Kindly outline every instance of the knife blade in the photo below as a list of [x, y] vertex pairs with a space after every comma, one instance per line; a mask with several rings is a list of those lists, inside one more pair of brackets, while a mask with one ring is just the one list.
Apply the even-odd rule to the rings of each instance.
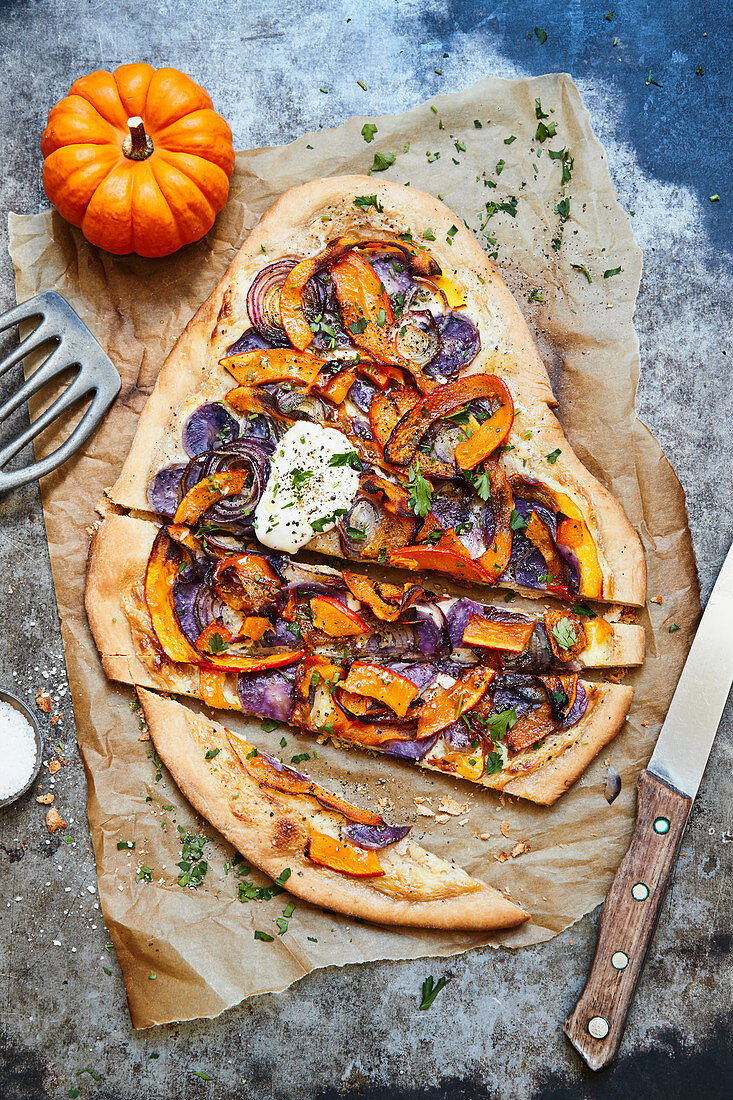
[[708, 601], [649, 764], [638, 778], [637, 820], [629, 848], [618, 869], [603, 906], [595, 955], [586, 985], [574, 1009], [565, 1022], [564, 1032], [591, 1069], [598, 1070], [614, 1059], [621, 1042], [627, 1016], [657, 922], [670, 875], [733, 680], [733, 550], [731, 546]]

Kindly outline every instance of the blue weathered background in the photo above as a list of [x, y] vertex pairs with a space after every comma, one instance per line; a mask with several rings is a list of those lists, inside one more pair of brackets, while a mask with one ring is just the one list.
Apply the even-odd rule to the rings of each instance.
[[[561, 1035], [561, 1022], [581, 989], [594, 942], [597, 913], [545, 946], [516, 953], [486, 949], [445, 962], [384, 964], [314, 973], [281, 995], [257, 998], [219, 1019], [134, 1034], [129, 1027], [121, 982], [96, 905], [94, 864], [85, 822], [85, 788], [78, 757], [37, 493], [29, 489], [1, 502], [0, 683], [14, 684], [30, 700], [48, 684], [63, 715], [60, 734], [70, 765], [59, 782], [74, 844], [46, 840], [40, 806], [27, 802], [0, 818], [0, 1051], [0, 1095], [6, 1100], [68, 1096], [153, 1100], [183, 1097], [336, 1098], [344, 1094], [369, 1100], [553, 1097], [729, 1097], [731, 1076], [730, 851], [731, 707], [724, 718], [616, 1068], [596, 1079], [583, 1069]], [[79, 74], [136, 60], [180, 66], [206, 87], [233, 128], [236, 148], [287, 142], [305, 130], [338, 124], [354, 114], [398, 112], [436, 93], [457, 90], [489, 74], [509, 76], [568, 70], [582, 89], [623, 204], [632, 211], [646, 263], [636, 317], [644, 361], [639, 411], [661, 440], [687, 490], [703, 594], [707, 594], [731, 537], [730, 231], [733, 196], [730, 134], [733, 19], [720, 2], [565, 1], [548, 3], [393, 0], [301, 2], [29, 0], [0, 4], [0, 131], [2, 193], [0, 303], [13, 302], [12, 274], [6, 252], [6, 212], [32, 213], [46, 204], [40, 181], [39, 139], [48, 109]], [[428, 972], [454, 977], [428, 1013], [416, 1012], [421, 982]]]

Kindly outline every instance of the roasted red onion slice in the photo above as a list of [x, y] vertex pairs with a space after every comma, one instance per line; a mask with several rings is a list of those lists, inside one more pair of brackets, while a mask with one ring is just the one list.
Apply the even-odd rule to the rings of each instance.
[[413, 683], [417, 688], [420, 693], [435, 679], [436, 671], [433, 665], [428, 663], [416, 664], [400, 662], [392, 662], [389, 667], [394, 671], [398, 672]]
[[270, 457], [274, 449], [274, 444], [268, 440], [252, 437], [243, 437], [206, 453], [200, 477], [204, 477], [227, 470], [242, 469], [249, 471], [248, 483], [241, 493], [221, 500], [205, 513], [206, 522], [224, 525], [235, 523], [243, 524], [248, 528], [252, 527], [254, 510], [265, 488], [270, 470]]
[[437, 605], [427, 602], [420, 601], [412, 604], [407, 613], [415, 628], [419, 650], [424, 657], [436, 657], [449, 650], [446, 618], [441, 609]]
[[348, 397], [357, 407], [363, 414], [368, 414], [373, 398], [378, 391], [376, 387], [364, 379], [357, 377], [349, 390]]
[[386, 824], [378, 826], [359, 824], [351, 824], [344, 827], [342, 831], [354, 844], [367, 849], [382, 849], [403, 839], [411, 831], [411, 826], [394, 826]]
[[541, 681], [530, 675], [508, 673], [497, 677], [492, 684], [493, 696], [492, 713], [505, 710], [514, 710], [518, 719], [548, 701], [548, 696], [545, 688]]
[[321, 271], [308, 281], [302, 296], [304, 313], [314, 331], [313, 344], [321, 352], [331, 351], [337, 348], [343, 350], [356, 349], [342, 322], [334, 285], [326, 271]]
[[240, 433], [238, 421], [232, 416], [220, 402], [202, 404], [188, 417], [184, 424], [182, 434], [182, 444], [187, 454], [192, 457], [237, 439]]
[[481, 342], [478, 329], [464, 313], [451, 311], [439, 327], [440, 349], [433, 359], [425, 367], [425, 373], [432, 378], [452, 378], [463, 367], [473, 360], [481, 348]]
[[435, 495], [431, 505], [432, 513], [444, 531], [453, 528], [458, 539], [462, 542], [472, 559], [478, 558], [486, 549], [486, 544], [483, 537], [482, 508], [480, 513], [473, 509], [468, 500], [455, 500], [443, 495]]
[[149, 485], [147, 491], [147, 498], [152, 510], [165, 517], [172, 518], [176, 511], [182, 495], [182, 482], [188, 466], [184, 463], [176, 463], [162, 468], [155, 476]]
[[296, 265], [297, 261], [293, 259], [280, 259], [261, 269], [250, 286], [246, 297], [247, 312], [257, 332], [275, 347], [289, 347], [290, 343], [282, 325], [279, 303], [281, 289], [289, 273]]
[[[338, 526], [342, 547], [346, 556], [352, 559], [360, 559], [363, 547], [369, 545], [373, 540], [382, 520], [380, 509], [372, 501], [358, 497], [347, 514], [339, 520]], [[363, 532], [363, 537], [353, 538], [350, 532]]]
[[[238, 696], [244, 713], [281, 722], [289, 722], [293, 714], [295, 694], [294, 684], [288, 677], [278, 670], [269, 670], [268, 672], [240, 674], [238, 678]], [[272, 763], [276, 762], [267, 756], [267, 758]]]
[[394, 346], [398, 353], [408, 360], [422, 366], [433, 360], [440, 348], [440, 339], [437, 324], [431, 313], [427, 311], [411, 311], [395, 321], [394, 330]]
[[308, 420], [317, 424], [326, 424], [333, 416], [333, 410], [329, 408], [326, 402], [314, 394], [306, 393], [294, 388], [289, 384], [264, 387], [269, 391], [279, 412], [284, 416], [297, 420]]
[[442, 731], [442, 735], [455, 751], [464, 751], [470, 748], [476, 738], [471, 736], [465, 722], [458, 720], [447, 727]]
[[446, 616], [448, 631], [451, 644], [454, 649], [461, 647], [464, 632], [471, 614], [480, 615], [485, 615], [486, 611], [484, 606], [466, 597], [461, 597], [448, 609]]
[[315, 595], [335, 596], [345, 592], [345, 586], [339, 577], [329, 578], [326, 574], [322, 580], [299, 579], [291, 582], [285, 586], [278, 592], [276, 601], [278, 609], [282, 611], [291, 595], [296, 602], [303, 603]]

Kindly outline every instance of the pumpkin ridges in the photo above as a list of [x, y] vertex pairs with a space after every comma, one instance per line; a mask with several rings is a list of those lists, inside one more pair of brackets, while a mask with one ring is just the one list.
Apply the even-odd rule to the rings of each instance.
[[222, 206], [228, 191], [228, 178], [222, 169], [205, 158], [190, 154], [174, 152], [159, 149], [154, 169], [158, 182], [162, 187], [162, 181], [158, 171], [158, 165], [163, 164], [176, 170], [188, 181], [188, 185], [197, 188], [210, 207], [210, 218], [214, 218]]
[[127, 117], [136, 116], [142, 116], [144, 109], [149, 88], [155, 69], [147, 63], [137, 63], [133, 64], [122, 65], [115, 69], [113, 74], [122, 105]]
[[141, 163], [136, 164], [137, 170], [134, 174], [131, 207], [132, 235], [132, 249], [141, 256], [151, 255], [151, 244], [154, 249], [153, 255], [168, 255], [180, 248], [189, 238], [184, 236], [176, 222], [174, 212], [156, 177], [152, 158], [141, 164], [148, 171], [140, 172]]
[[215, 209], [198, 183], [191, 180], [189, 176], [167, 161], [165, 152], [151, 164], [151, 169], [161, 193], [172, 212], [174, 220], [182, 237], [191, 242], [203, 236], [216, 215]]
[[82, 232], [91, 243], [100, 245], [113, 254], [122, 255], [132, 251], [132, 222], [129, 213], [133, 187], [133, 174], [124, 158], [120, 157], [120, 163], [113, 168], [101, 182], [90, 199], [81, 223]]
[[73, 225], [80, 227], [90, 200], [101, 183], [121, 157], [111, 145], [108, 149], [90, 145], [60, 147], [45, 159], [43, 167], [43, 181], [46, 192], [55, 194], [55, 205], [61, 215]]
[[51, 109], [41, 141], [41, 150], [44, 158], [63, 146], [91, 144], [96, 145], [118, 143], [119, 131], [105, 120], [87, 100], [80, 96], [65, 97]]
[[177, 121], [183, 116], [201, 109], [213, 109], [213, 103], [207, 92], [185, 74], [173, 68], [162, 68], [155, 72], [149, 86], [144, 110], [142, 115], [151, 131], [161, 129]]
[[230, 178], [233, 171], [235, 160], [232, 145], [232, 135], [228, 123], [216, 112], [208, 109], [195, 112], [160, 130], [156, 130], [154, 137], [156, 148], [198, 156], [216, 165]]
[[119, 129], [126, 129], [126, 122], [127, 116], [119, 96], [113, 74], [103, 70], [97, 70], [79, 79], [72, 84], [69, 95], [79, 95], [93, 106], [101, 117], [111, 125]]

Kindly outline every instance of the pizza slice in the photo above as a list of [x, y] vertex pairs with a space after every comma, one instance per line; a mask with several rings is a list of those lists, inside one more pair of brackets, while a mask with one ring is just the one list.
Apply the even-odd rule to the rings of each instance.
[[251, 863], [282, 884], [295, 896], [337, 912], [383, 924], [476, 931], [513, 927], [529, 919], [529, 915], [504, 894], [415, 843], [409, 838], [410, 826], [389, 826], [377, 812], [356, 807], [217, 723], [209, 721], [175, 701], [141, 689], [139, 696], [156, 752], [189, 802]]
[[301, 564], [287, 558], [250, 552], [234, 556], [198, 542], [187, 527], [160, 527], [131, 517], [110, 515], [98, 529], [91, 547], [87, 584], [87, 610], [106, 673], [113, 679], [201, 698], [209, 705], [294, 724], [299, 730], [395, 756], [496, 789], [550, 804], [574, 782], [594, 756], [621, 728], [633, 693], [628, 687], [578, 680], [577, 671], [584, 659], [602, 664], [626, 651], [629, 661], [642, 661], [643, 633], [638, 627], [558, 610], [536, 618], [454, 597], [437, 597], [414, 584], [400, 586], [372, 580], [365, 575]]
[[357, 176], [315, 181], [288, 192], [260, 220], [209, 299], [196, 314], [164, 364], [111, 500], [121, 507], [151, 512], [240, 544], [253, 536], [272, 549], [291, 552], [302, 547], [343, 557], [450, 575], [467, 583], [498, 584], [532, 595], [593, 599], [638, 606], [644, 603], [646, 578], [641, 544], [619, 505], [576, 458], [551, 410], [555, 405], [548, 378], [517, 304], [470, 232], [443, 204], [414, 189]]

